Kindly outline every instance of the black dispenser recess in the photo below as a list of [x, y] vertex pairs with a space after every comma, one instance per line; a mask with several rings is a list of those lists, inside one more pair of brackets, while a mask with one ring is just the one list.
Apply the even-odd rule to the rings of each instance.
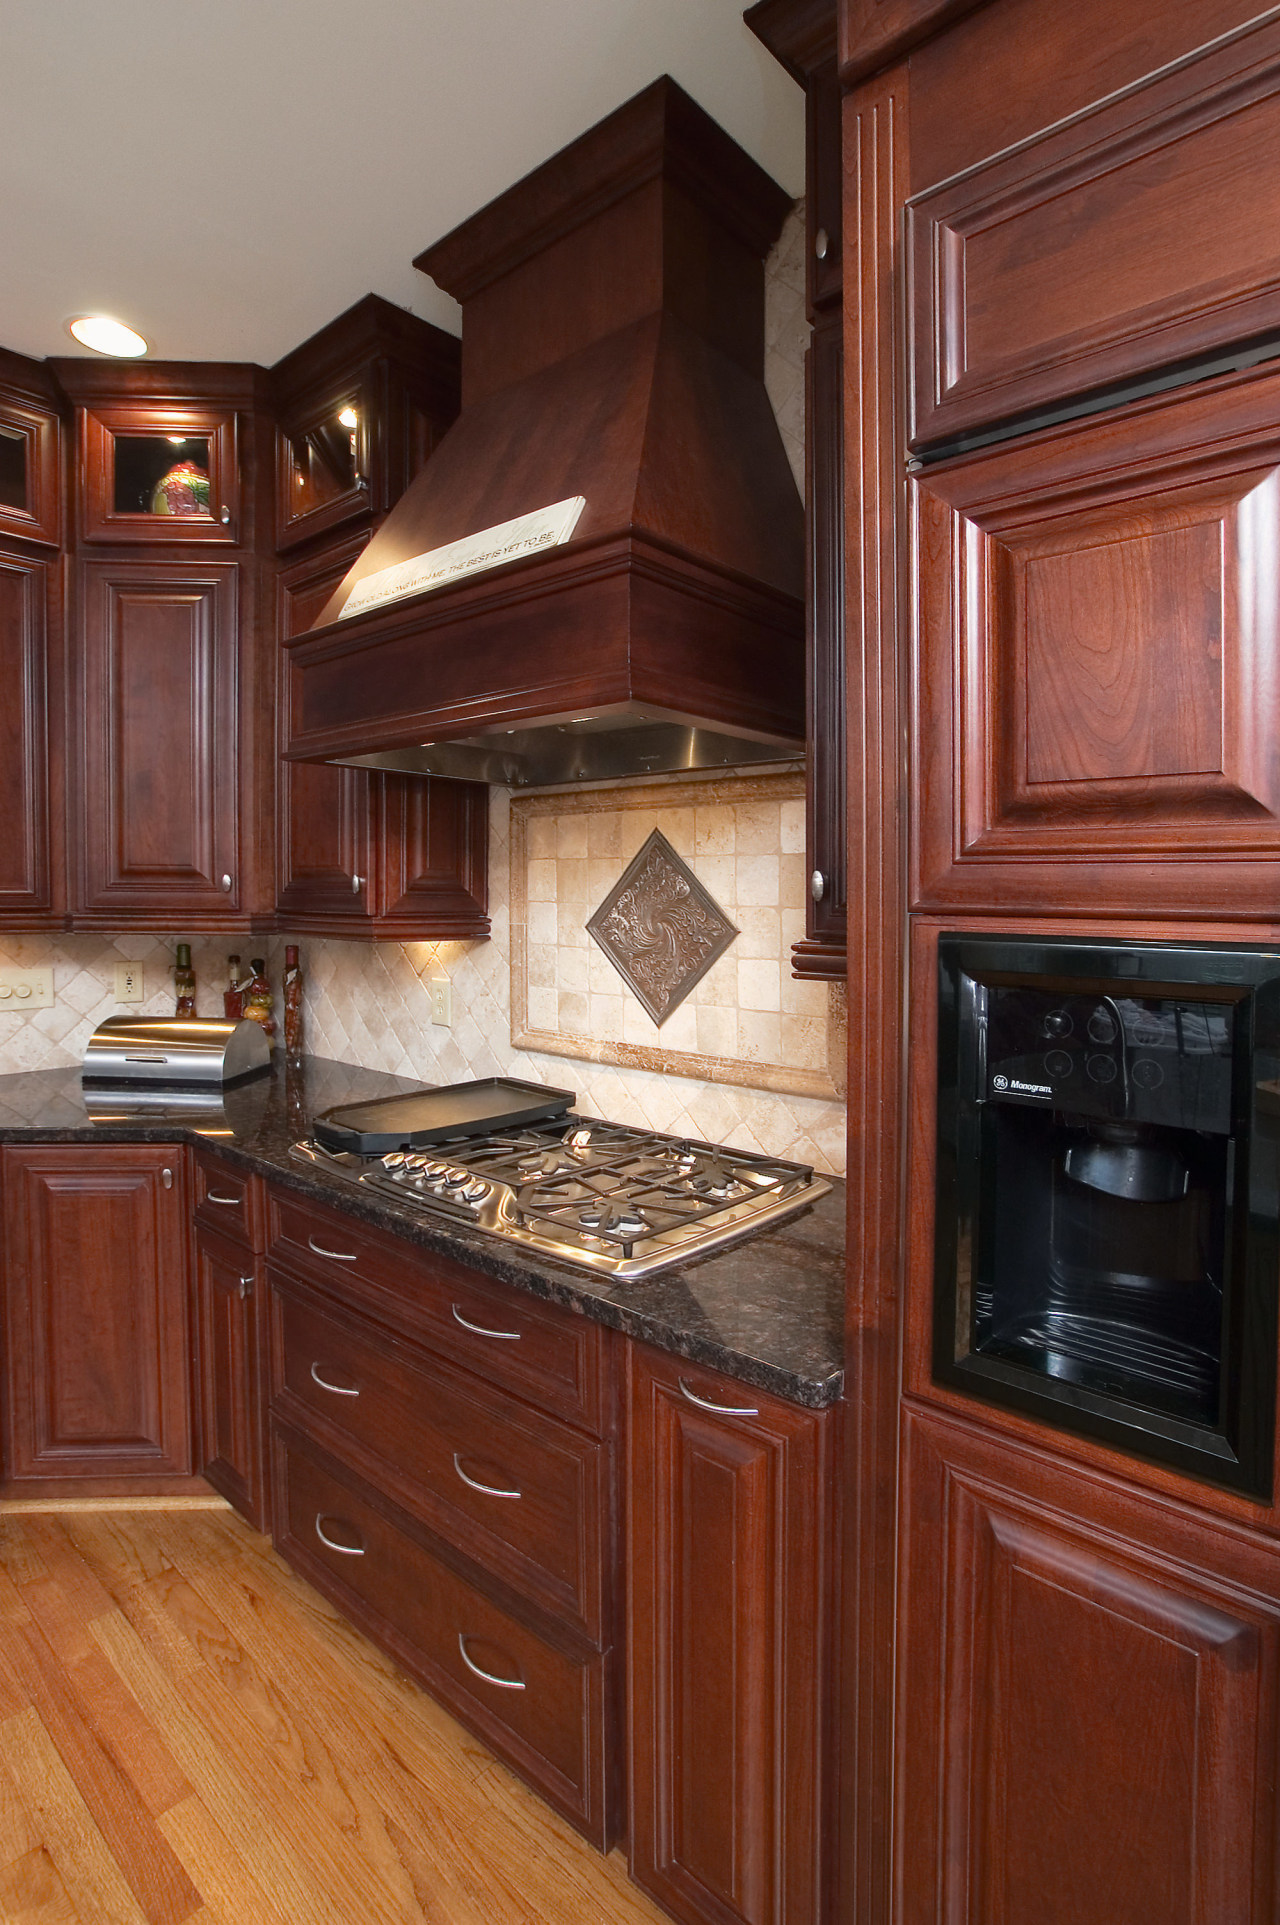
[[1276, 1384], [1280, 1114], [1280, 952], [1244, 947], [943, 935], [939, 945], [939, 1047], [934, 1372], [938, 1381], [1251, 1494], [1270, 1496]]

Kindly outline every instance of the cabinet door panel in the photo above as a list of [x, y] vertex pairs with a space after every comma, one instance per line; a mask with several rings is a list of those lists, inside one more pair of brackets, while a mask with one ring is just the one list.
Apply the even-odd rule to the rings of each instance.
[[7, 830], [0, 847], [0, 923], [24, 928], [62, 926], [61, 865], [55, 856], [55, 828], [60, 825], [60, 809], [55, 823], [53, 781], [62, 768], [54, 737], [49, 668], [49, 611], [54, 576], [46, 563], [0, 554], [0, 808]]
[[8, 1474], [36, 1477], [190, 1472], [191, 1466], [189, 1415], [186, 1220], [180, 1148], [10, 1148], [5, 1155], [9, 1355]]
[[379, 820], [382, 867], [379, 908], [379, 934], [431, 937], [488, 935], [490, 925], [487, 913], [488, 788], [484, 784], [385, 774], [380, 779]]
[[237, 567], [213, 564], [195, 570], [176, 565], [86, 563], [82, 574], [80, 690], [83, 714], [83, 765], [80, 807], [81, 882], [77, 916], [100, 920], [118, 916], [229, 919], [240, 909], [239, 811], [237, 787]]
[[920, 595], [916, 730], [922, 789], [914, 880], [917, 907], [965, 906], [1094, 911], [1104, 904], [1133, 912], [1207, 915], [1228, 899], [1240, 915], [1273, 915], [1280, 876], [1280, 689], [1274, 666], [1280, 607], [1272, 558], [1280, 538], [1280, 474], [1274, 453], [1280, 421], [1280, 379], [1273, 372], [1142, 407], [928, 470], [916, 483]]
[[[278, 911], [301, 930], [316, 916], [328, 927], [335, 921], [367, 934], [371, 913], [370, 772], [325, 765], [280, 760], [278, 783], [279, 865]], [[278, 632], [282, 640], [308, 629], [366, 544], [367, 532], [285, 571], [279, 579]], [[288, 710], [281, 691], [280, 716]], [[287, 662], [282, 659], [281, 674], [287, 673]]]
[[259, 1368], [258, 1303], [253, 1256], [201, 1230], [196, 1243], [196, 1307], [201, 1469], [206, 1477], [258, 1530], [264, 1527], [265, 1515], [263, 1484], [263, 1430]]
[[908, 1412], [904, 1500], [898, 1909], [903, 1925], [949, 1920], [1016, 1925], [1246, 1925], [1273, 1917], [1277, 1660], [1280, 1656], [1280, 1559], [1274, 1551], [1213, 1530], [964, 1429]]
[[1190, 62], [918, 198], [906, 208], [913, 291], [913, 443], [925, 444], [1264, 334], [1280, 323], [1280, 257], [1274, 239], [1280, 196], [1274, 174], [1254, 163], [1280, 136], [1280, 24], [1273, 20]]
[[[630, 1571], [631, 1868], [634, 1879], [689, 1925], [808, 1925], [825, 1915], [820, 1844], [824, 1833], [822, 1704], [824, 1700], [830, 1421], [688, 1366], [683, 1367], [632, 1346], [627, 1353], [631, 1398]], [[693, 1402], [681, 1383], [707, 1403], [723, 1407], [719, 1414]]]

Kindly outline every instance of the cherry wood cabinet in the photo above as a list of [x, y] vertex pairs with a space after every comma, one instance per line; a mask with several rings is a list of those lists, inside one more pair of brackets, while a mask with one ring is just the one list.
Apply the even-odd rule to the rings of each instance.
[[253, 1252], [201, 1228], [195, 1243], [195, 1313], [196, 1321], [198, 1460], [203, 1476], [258, 1530], [266, 1521], [259, 1365], [257, 1270]]
[[138, 1477], [188, 1474], [192, 1468], [187, 1192], [180, 1145], [6, 1147], [4, 1159], [6, 1331], [5, 1472], [10, 1481], [67, 1477]]
[[1275, 586], [1271, 558], [1280, 539], [1280, 375], [1264, 367], [931, 467], [915, 479], [919, 621], [916, 764], [921, 777], [913, 895], [918, 908], [1000, 905], [1002, 910], [1097, 911], [1201, 918], [1228, 914], [1274, 921], [1280, 899], [1280, 696], [1274, 678]]
[[[286, 760], [279, 763], [277, 914], [289, 931], [344, 936], [424, 938], [487, 935], [488, 790], [485, 786]], [[278, 622], [281, 641], [309, 627], [363, 547], [368, 535], [358, 534], [322, 548], [282, 570], [278, 585]], [[278, 705], [281, 749], [286, 739], [287, 701], [283, 692]], [[287, 660], [281, 656], [281, 676], [288, 676]]]
[[54, 382], [40, 365], [0, 348], [0, 539], [12, 537], [56, 547], [61, 539], [62, 466], [61, 400]]
[[265, 1293], [260, 1264], [264, 1235], [262, 1184], [215, 1154], [197, 1149], [191, 1156], [194, 1244], [195, 1406], [197, 1465], [205, 1477], [258, 1530], [266, 1529], [269, 1520], [265, 1444]]
[[1195, 59], [1148, 74], [1139, 83], [953, 179], [929, 188], [906, 206], [912, 311], [912, 444], [924, 445], [1274, 333], [1280, 323], [1280, 262], [1272, 238], [1280, 206], [1280, 191], [1271, 172], [1255, 164], [1280, 133], [1280, 23], [1270, 17], [1203, 50]]
[[[237, 544], [242, 538], [240, 465], [238, 455], [239, 426], [235, 410], [188, 405], [174, 401], [147, 399], [92, 402], [77, 409], [77, 496], [79, 533], [83, 541], [114, 544], [187, 543]], [[200, 506], [177, 514], [151, 506], [162, 477], [181, 464], [199, 471]]]
[[895, 1918], [909, 1925], [951, 1917], [998, 1925], [1258, 1925], [1277, 1916], [1276, 1785], [1280, 1754], [1280, 1547], [1198, 1517], [1182, 1505], [1141, 1498], [1111, 1479], [1071, 1472], [1034, 1447], [1018, 1449], [970, 1424], [911, 1407], [905, 1415]]
[[63, 928], [66, 920], [62, 791], [62, 575], [56, 562], [27, 553], [0, 537], [0, 809], [7, 828], [0, 852], [0, 927], [26, 930]]
[[460, 395], [460, 344], [457, 338], [370, 294], [277, 363], [270, 375], [277, 417], [275, 541], [281, 552], [363, 523], [366, 537], [404, 492], [458, 412]]
[[612, 1350], [603, 1327], [484, 1280], [444, 1257], [429, 1254], [280, 1187], [268, 1194], [273, 1535], [279, 1550], [597, 1845], [608, 1849], [620, 1831], [621, 1624], [618, 1606]]
[[1040, 0], [846, 0], [841, 9], [845, 183], [845, 398], [850, 820], [848, 944], [861, 1018], [850, 1026], [850, 1265], [840, 1827], [842, 1916], [870, 1925], [1272, 1922], [1280, 1914], [1274, 1802], [1280, 1717], [1276, 1511], [943, 1389], [930, 1376], [932, 1161], [900, 1150], [936, 1139], [932, 940], [938, 928], [1269, 943], [1278, 929], [1274, 733], [1276, 374], [1260, 360], [1278, 336], [1270, 181], [1255, 163], [1273, 109], [1277, 22], [1241, 0], [1136, 0], [1123, 8]]
[[817, 1925], [836, 1914], [828, 1872], [831, 1846], [830, 1779], [826, 1768], [835, 1415], [804, 1410], [634, 1343], [627, 1350], [629, 1433], [628, 1512], [630, 1863], [633, 1878], [677, 1918], [696, 1925]]
[[793, 974], [844, 982], [847, 972], [846, 701], [844, 568], [843, 315], [843, 178], [839, 86], [836, 68], [836, 0], [760, 0], [744, 16], [751, 28], [806, 91], [806, 293], [813, 330], [806, 364], [806, 732], [808, 748], [806, 934], [793, 949]]
[[163, 925], [213, 929], [242, 927], [253, 900], [241, 806], [239, 572], [236, 562], [122, 561], [83, 561], [79, 569], [72, 688], [79, 729], [73, 743], [77, 777], [73, 823], [77, 857], [74, 909], [76, 925]]
[[[372, 918], [371, 872], [373, 863], [371, 790], [375, 779], [372, 772], [326, 764], [291, 762], [280, 756], [277, 785], [277, 911], [293, 930], [310, 931], [317, 919], [329, 933], [371, 934]], [[277, 582], [277, 628], [281, 641], [310, 627], [367, 542], [367, 530], [282, 569]], [[284, 702], [277, 702], [279, 747], [285, 747]]]

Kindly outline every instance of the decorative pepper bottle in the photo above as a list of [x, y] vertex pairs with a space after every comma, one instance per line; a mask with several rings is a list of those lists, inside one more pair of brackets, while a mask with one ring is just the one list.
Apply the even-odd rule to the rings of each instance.
[[260, 958], [250, 960], [251, 977], [244, 990], [243, 1011], [244, 1017], [259, 1023], [269, 1038], [275, 1034], [275, 1024], [273, 1014], [273, 994], [265, 973], [265, 961]]
[[287, 945], [285, 953], [285, 969], [283, 983], [284, 1021], [284, 1040], [287, 1053], [292, 1057], [300, 1053], [302, 1029], [302, 980], [297, 946]]
[[175, 1015], [179, 1017], [195, 1016], [196, 1012], [196, 980], [192, 964], [190, 946], [186, 943], [179, 943], [177, 947], [174, 980], [176, 1004]]
[[228, 1020], [239, 1020], [244, 1014], [244, 987], [240, 980], [240, 958], [237, 953], [228, 956], [228, 985], [224, 992], [224, 1017]]

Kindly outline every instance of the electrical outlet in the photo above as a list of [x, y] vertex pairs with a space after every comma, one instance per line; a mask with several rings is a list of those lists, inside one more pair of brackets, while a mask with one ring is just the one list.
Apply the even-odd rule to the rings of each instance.
[[141, 1003], [145, 998], [143, 965], [135, 962], [122, 962], [115, 965], [115, 1000], [119, 1003]]
[[434, 1025], [451, 1026], [452, 1017], [451, 1000], [451, 984], [448, 978], [432, 978], [429, 984], [431, 1004], [431, 1020]]
[[54, 1001], [52, 967], [25, 968], [0, 967], [0, 1010], [7, 1014], [24, 1013], [37, 1009], [51, 1007]]

